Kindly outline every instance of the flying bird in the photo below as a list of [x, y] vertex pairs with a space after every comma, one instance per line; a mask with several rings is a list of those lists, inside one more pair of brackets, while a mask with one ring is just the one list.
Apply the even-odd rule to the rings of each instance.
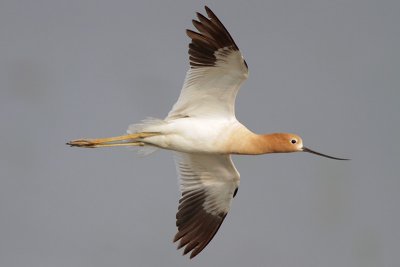
[[185, 32], [191, 40], [188, 51], [190, 64], [179, 98], [165, 119], [150, 119], [129, 126], [126, 135], [107, 138], [73, 140], [67, 143], [71, 146], [89, 148], [121, 146], [138, 146], [145, 149], [165, 149], [174, 151], [175, 160], [179, 174], [181, 195], [176, 220], [177, 232], [173, 240], [175, 242], [179, 241], [178, 249], [183, 248], [184, 255], [190, 252], [191, 259], [200, 253], [212, 239], [225, 219], [239, 186], [240, 176], [231, 159], [231, 154], [246, 155], [256, 155], [272, 153], [306, 152], [341, 161], [346, 159], [329, 156], [312, 150], [304, 146], [300, 136], [290, 133], [255, 134], [235, 118], [235, 99], [241, 85], [248, 77], [248, 66], [235, 42], [227, 30], [211, 9], [205, 6], [207, 17], [197, 12], [197, 20], [192, 20], [197, 32], [189, 29]]

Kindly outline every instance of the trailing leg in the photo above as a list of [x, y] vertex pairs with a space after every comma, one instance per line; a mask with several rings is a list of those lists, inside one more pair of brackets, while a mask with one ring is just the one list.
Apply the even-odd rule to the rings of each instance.
[[72, 140], [66, 144], [75, 147], [93, 148], [102, 147], [125, 146], [145, 146], [145, 142], [142, 141], [147, 137], [155, 136], [161, 134], [158, 132], [138, 132], [140, 133], [135, 133], [119, 136], [106, 138], [88, 139], [82, 139]]

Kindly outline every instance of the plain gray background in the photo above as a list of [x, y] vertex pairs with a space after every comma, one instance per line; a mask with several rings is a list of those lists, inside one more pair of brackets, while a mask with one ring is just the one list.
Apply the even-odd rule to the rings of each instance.
[[[336, 0], [222, 1], [108, 1], [0, 0], [0, 266], [97, 266], [363, 266], [400, 266], [400, 180], [399, 175], [400, 155], [400, 1]], [[65, 141], [83, 137], [105, 137], [124, 133], [128, 125], [150, 116], [163, 118], [177, 98], [188, 66], [186, 28], [190, 27], [196, 11], [203, 11], [203, 4], [208, 4], [220, 18], [234, 37], [249, 64], [250, 76], [238, 96], [236, 113], [239, 120], [256, 132], [294, 132], [301, 135], [306, 146], [334, 156], [353, 158], [350, 162], [335, 161], [304, 153], [233, 157], [242, 178], [240, 188], [231, 210], [215, 238], [195, 260], [184, 258], [171, 241], [175, 231], [175, 214], [179, 197], [174, 163], [170, 152], [158, 152], [146, 158], [138, 157], [135, 152], [124, 148], [100, 149], [79, 149], [66, 146]]]

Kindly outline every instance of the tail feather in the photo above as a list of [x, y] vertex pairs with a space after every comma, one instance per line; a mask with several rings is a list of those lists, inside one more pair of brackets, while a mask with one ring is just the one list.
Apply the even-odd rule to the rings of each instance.
[[143, 119], [140, 123], [134, 124], [132, 124], [128, 127], [127, 132], [129, 134], [139, 133], [144, 132], [160, 132], [160, 126], [166, 125], [167, 124], [164, 120], [155, 118], [148, 118], [144, 120]]
[[[127, 132], [129, 134], [141, 133], [146, 132], [160, 132], [160, 128], [163, 128], [161, 127], [167, 123], [164, 120], [155, 118], [147, 118], [136, 124], [132, 124], [128, 127]], [[158, 150], [158, 147], [152, 145], [146, 144], [145, 145], [140, 147], [136, 147], [138, 155], [143, 157], [151, 154]]]

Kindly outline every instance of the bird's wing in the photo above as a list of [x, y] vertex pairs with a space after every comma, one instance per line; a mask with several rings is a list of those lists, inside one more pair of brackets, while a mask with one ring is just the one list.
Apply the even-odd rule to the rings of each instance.
[[224, 26], [212, 11], [207, 7], [205, 7], [209, 19], [197, 12], [198, 21], [193, 20], [193, 24], [198, 31], [186, 30], [187, 34], [191, 39], [189, 46], [189, 52], [190, 68], [188, 72], [182, 89], [179, 98], [169, 113], [167, 118], [194, 117], [228, 117], [235, 116], [234, 111], [235, 99], [238, 91], [242, 83], [248, 76], [248, 70], [247, 65], [234, 41], [229, 33]]
[[239, 175], [229, 155], [192, 154], [179, 152], [176, 152], [175, 157], [176, 163], [180, 176], [180, 185], [182, 196], [179, 202], [179, 207], [176, 216], [178, 231], [174, 238], [174, 242], [180, 240], [178, 249], [185, 247], [184, 251], [184, 255], [191, 251], [190, 259], [202, 251], [212, 239], [218, 230], [230, 208], [231, 202], [237, 191], [239, 184]]

